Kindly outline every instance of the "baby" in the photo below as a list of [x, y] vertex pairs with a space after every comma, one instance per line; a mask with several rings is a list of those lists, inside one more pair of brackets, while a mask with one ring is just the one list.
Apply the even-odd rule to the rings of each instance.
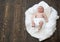
[[31, 18], [32, 18], [32, 27], [36, 27], [34, 26], [37, 25], [41, 28], [37, 29], [40, 30], [41, 29], [43, 25], [43, 23], [44, 19], [47, 23], [48, 21], [48, 19], [45, 13], [44, 12], [44, 8], [41, 6], [38, 7], [38, 12], [34, 14], [33, 14]]

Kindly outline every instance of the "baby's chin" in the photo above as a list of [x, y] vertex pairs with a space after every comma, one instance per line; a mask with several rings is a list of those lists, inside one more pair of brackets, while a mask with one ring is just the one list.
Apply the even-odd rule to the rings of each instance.
[[44, 11], [37, 11], [40, 13], [44, 13]]

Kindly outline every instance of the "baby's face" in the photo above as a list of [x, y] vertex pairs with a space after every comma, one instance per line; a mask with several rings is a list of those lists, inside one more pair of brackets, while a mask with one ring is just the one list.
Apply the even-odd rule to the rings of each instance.
[[41, 6], [38, 7], [38, 12], [43, 13], [44, 12], [44, 8]]

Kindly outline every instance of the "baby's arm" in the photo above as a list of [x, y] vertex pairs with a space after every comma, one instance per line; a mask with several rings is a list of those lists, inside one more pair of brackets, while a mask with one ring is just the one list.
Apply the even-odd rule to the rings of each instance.
[[43, 14], [44, 19], [45, 17], [46, 22], [48, 22], [48, 18], [47, 18], [46, 14]]
[[33, 20], [33, 19], [35, 16], [35, 14], [33, 14], [31, 18], [32, 22]]
[[34, 21], [33, 20], [34, 16], [35, 17], [35, 13], [34, 15], [33, 14], [31, 18], [32, 22], [32, 27], [36, 26], [35, 25]]

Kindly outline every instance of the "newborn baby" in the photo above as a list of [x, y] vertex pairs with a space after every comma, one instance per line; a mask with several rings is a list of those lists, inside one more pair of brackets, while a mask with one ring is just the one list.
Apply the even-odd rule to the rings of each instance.
[[34, 14], [33, 14], [31, 18], [32, 18], [32, 27], [36, 27], [34, 26], [37, 25], [41, 28], [38, 28], [39, 31], [42, 27], [44, 23], [43, 21], [46, 20], [44, 21], [48, 22], [48, 19], [45, 13], [44, 12], [44, 8], [41, 6], [38, 7], [38, 12]]

